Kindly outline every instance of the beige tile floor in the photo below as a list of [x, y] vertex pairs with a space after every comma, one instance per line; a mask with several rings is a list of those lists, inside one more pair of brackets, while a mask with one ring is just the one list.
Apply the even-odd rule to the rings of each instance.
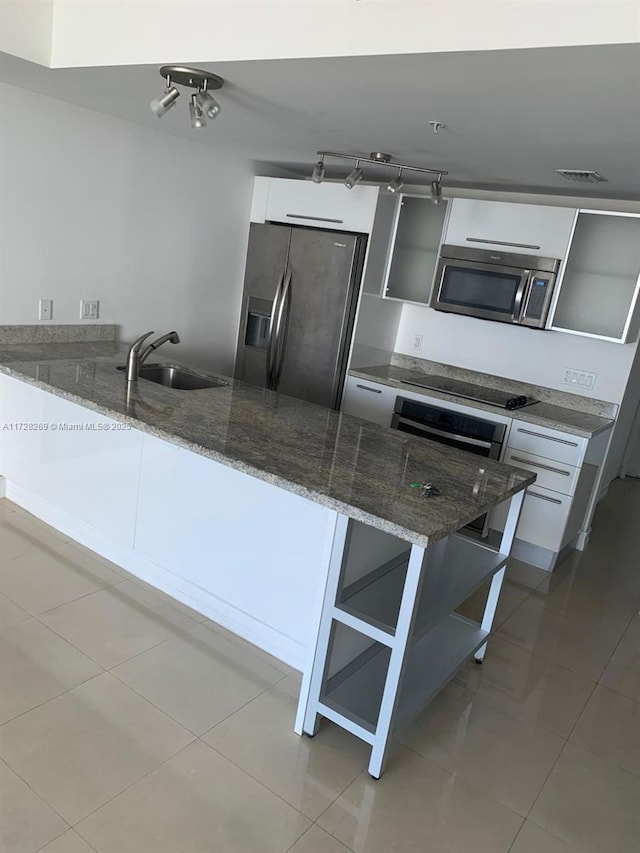
[[[381, 781], [373, 782], [367, 774], [368, 748], [335, 726], [325, 723], [313, 741], [292, 732], [300, 676], [289, 668], [54, 531], [8, 501], [0, 501], [0, 853], [384, 853], [630, 853], [640, 849], [640, 531], [640, 481], [616, 481], [597, 513], [590, 549], [565, 561], [553, 576], [516, 562], [510, 566], [485, 664], [467, 664], [410, 729], [400, 735]], [[478, 592], [461, 609], [477, 616], [484, 602]]]

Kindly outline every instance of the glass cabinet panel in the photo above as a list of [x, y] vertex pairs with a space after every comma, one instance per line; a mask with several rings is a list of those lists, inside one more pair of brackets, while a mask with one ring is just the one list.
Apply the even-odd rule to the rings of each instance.
[[640, 274], [640, 218], [619, 215], [608, 215], [581, 211], [578, 217], [551, 328], [564, 329], [623, 341]]
[[429, 302], [447, 209], [447, 201], [435, 206], [429, 198], [402, 196], [396, 231], [388, 272], [384, 295], [389, 298], [425, 303]]

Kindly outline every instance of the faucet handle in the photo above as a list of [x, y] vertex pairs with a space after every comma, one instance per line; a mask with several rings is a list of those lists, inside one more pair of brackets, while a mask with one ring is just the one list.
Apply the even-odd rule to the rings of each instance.
[[139, 352], [140, 347], [145, 340], [152, 335], [155, 334], [155, 330], [152, 330], [142, 335], [133, 342], [130, 347], [130, 352], [135, 352], [135, 353]]

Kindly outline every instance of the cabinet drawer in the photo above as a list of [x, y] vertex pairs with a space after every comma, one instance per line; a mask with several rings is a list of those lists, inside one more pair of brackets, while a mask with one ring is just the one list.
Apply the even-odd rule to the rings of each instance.
[[356, 416], [376, 423], [384, 427], [390, 427], [395, 399], [398, 392], [397, 388], [384, 385], [354, 377], [348, 377], [342, 402], [341, 411], [345, 414]]
[[378, 187], [355, 187], [351, 191], [342, 184], [323, 183], [319, 185], [309, 181], [280, 179], [274, 179], [269, 182], [265, 213], [266, 220], [294, 225], [302, 225], [333, 230], [351, 231], [371, 233], [378, 195]]
[[[526, 490], [515, 538], [558, 553], [563, 546], [565, 532], [573, 498], [544, 488], [535, 483]], [[490, 527], [501, 532], [504, 528], [506, 519], [506, 509], [501, 504], [492, 513]]]
[[580, 469], [565, 463], [561, 463], [520, 450], [515, 450], [508, 447], [504, 457], [504, 463], [525, 469], [536, 473], [538, 479], [532, 488], [540, 487], [571, 496], [575, 493], [575, 489]]
[[586, 438], [566, 433], [521, 421], [513, 420], [508, 440], [508, 448], [520, 450], [548, 459], [563, 462], [569, 465], [579, 467], [583, 459], [587, 444]]

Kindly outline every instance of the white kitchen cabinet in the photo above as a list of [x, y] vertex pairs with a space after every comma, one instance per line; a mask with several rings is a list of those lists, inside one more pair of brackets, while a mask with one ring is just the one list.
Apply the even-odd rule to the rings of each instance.
[[509, 448], [525, 451], [537, 456], [574, 466], [579, 466], [585, 454], [588, 442], [586, 438], [563, 432], [527, 422], [513, 419], [507, 443]]
[[576, 215], [576, 209], [568, 208], [456, 198], [451, 201], [451, 208], [443, 242], [468, 248], [487, 249], [563, 259], [566, 255]]
[[572, 497], [551, 491], [535, 484], [527, 489], [519, 522], [516, 533], [517, 539], [534, 544], [538, 547], [557, 554], [563, 547], [567, 522], [571, 508]]
[[581, 468], [560, 462], [553, 461], [529, 452], [508, 447], [503, 458], [504, 463], [518, 467], [523, 467], [536, 473], [537, 475], [536, 485], [546, 489], [568, 495], [574, 494], [579, 474]]
[[275, 222], [341, 231], [350, 231], [369, 234], [372, 230], [379, 191], [379, 187], [357, 186], [350, 190], [341, 183], [324, 182], [318, 185], [311, 181], [257, 177], [255, 181], [251, 217], [251, 222]]
[[[197, 590], [211, 617], [247, 636], [247, 624], [233, 625], [240, 615], [232, 604], [241, 602], [243, 618], [248, 625], [260, 625], [268, 635], [271, 649], [295, 647], [300, 660], [310, 642], [309, 616], [317, 599], [326, 568], [327, 551], [335, 513], [315, 503], [215, 461], [194, 454], [149, 436], [145, 436], [140, 476], [135, 547], [135, 553], [161, 567], [178, 579], [181, 587]], [[252, 637], [264, 645], [264, 637]]]
[[[14, 491], [37, 496], [39, 501], [49, 502], [61, 511], [79, 520], [120, 545], [132, 547], [135, 528], [138, 483], [143, 437], [138, 431], [47, 392], [6, 376], [0, 376], [2, 395], [3, 429], [0, 433], [0, 467]], [[20, 425], [18, 429], [5, 429], [5, 426]]]
[[356, 416], [379, 424], [384, 427], [390, 427], [396, 397], [400, 392], [398, 388], [363, 379], [353, 376], [349, 376], [346, 383], [341, 407], [341, 411], [345, 414]]
[[550, 324], [552, 329], [624, 343], [637, 339], [637, 326], [634, 321], [640, 286], [640, 215], [606, 212], [591, 210], [580, 210], [568, 255], [558, 290]]
[[[514, 419], [510, 429], [503, 458], [504, 462], [536, 473], [537, 481], [527, 489], [517, 530], [513, 553], [517, 557], [546, 569], [553, 569], [562, 550], [576, 541], [586, 522], [595, 482], [604, 454], [605, 442], [602, 434], [590, 441], [583, 437]], [[491, 514], [490, 529], [504, 530], [505, 512], [499, 507]]]
[[398, 199], [393, 233], [386, 266], [384, 292], [384, 297], [425, 304], [429, 302], [448, 210], [448, 200], [438, 205], [434, 205], [429, 198], [404, 195]]

